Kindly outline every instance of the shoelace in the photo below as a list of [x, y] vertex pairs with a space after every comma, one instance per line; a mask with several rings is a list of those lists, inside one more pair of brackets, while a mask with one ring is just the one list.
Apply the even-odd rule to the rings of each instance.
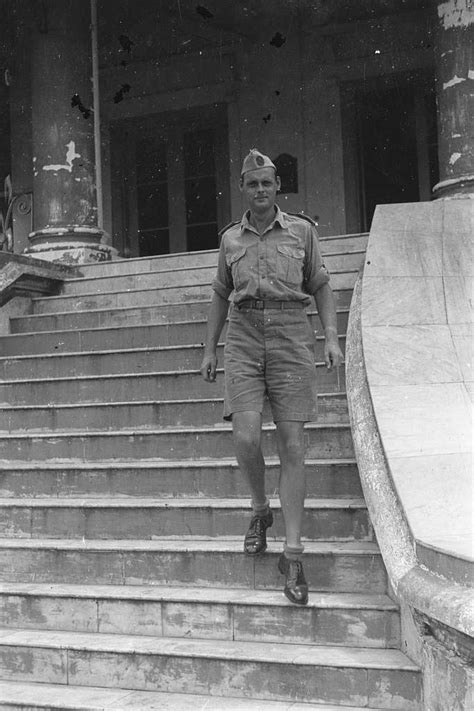
[[252, 533], [258, 536], [262, 535], [265, 532], [266, 528], [264, 522], [262, 518], [259, 517], [254, 519], [252, 523]]
[[297, 585], [303, 573], [302, 565], [300, 561], [290, 561], [288, 573], [288, 582], [295, 582]]

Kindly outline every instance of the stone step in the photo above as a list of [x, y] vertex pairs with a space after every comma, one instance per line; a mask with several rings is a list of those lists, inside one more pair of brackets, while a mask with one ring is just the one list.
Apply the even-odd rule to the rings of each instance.
[[[0, 432], [26, 431], [30, 432], [78, 430], [118, 430], [132, 427], [141, 428], [149, 428], [177, 426], [212, 425], [222, 420], [223, 412], [223, 398], [169, 401], [154, 401], [111, 403], [101, 403], [33, 406], [21, 405], [12, 407], [0, 405]], [[323, 393], [318, 395], [318, 422], [323, 423], [337, 423], [348, 422], [347, 398], [345, 393]], [[263, 422], [272, 422], [271, 409], [266, 402], [263, 415]]]
[[191, 286], [205, 284], [210, 285], [216, 273], [216, 267], [214, 266], [192, 264], [187, 266], [169, 270], [152, 271], [142, 272], [138, 274], [106, 274], [102, 276], [87, 277], [63, 280], [61, 294], [65, 296], [79, 296], [112, 292], [126, 292], [130, 290], [145, 289], [159, 289], [180, 286], [184, 284]]
[[182, 252], [144, 257], [120, 258], [109, 262], [95, 263], [81, 265], [80, 270], [83, 275], [87, 278], [115, 275], [130, 274], [139, 274], [144, 272], [155, 271], [172, 270], [178, 268], [186, 268], [192, 266], [211, 266], [216, 267], [218, 259], [218, 249], [207, 250], [188, 252]]
[[[158, 304], [151, 303], [147, 305], [104, 309], [92, 309], [45, 313], [28, 314], [10, 318], [11, 333], [36, 333], [40, 331], [46, 331], [80, 329], [120, 326], [160, 324], [200, 320], [206, 320], [210, 303], [209, 299], [203, 299], [186, 302]], [[333, 292], [340, 311], [348, 311], [351, 298], [352, 290], [340, 290]], [[313, 306], [308, 309], [311, 314], [317, 314]], [[149, 291], [150, 299], [153, 298], [153, 292]]]
[[[55, 684], [0, 681], [0, 709], [7, 711], [36, 711], [43, 710], [51, 711], [120, 711], [206, 711], [341, 711], [341, 706], [315, 704], [254, 700], [249, 698], [241, 699], [229, 697], [147, 691], [132, 691], [128, 689], [114, 688], [76, 686], [68, 684]], [[343, 705], [344, 711], [366, 711], [366, 708]], [[379, 708], [372, 707], [372, 711], [383, 711]]]
[[[282, 577], [277, 568], [278, 559], [282, 549], [282, 543], [270, 540], [265, 554], [256, 559], [244, 555], [242, 537], [200, 538], [182, 535], [178, 539], [169, 537], [150, 540], [102, 540], [0, 539], [0, 581], [56, 584], [175, 585], [282, 590]], [[305, 544], [305, 574], [311, 591], [386, 594], [387, 589], [385, 568], [377, 546], [374, 542], [359, 541], [339, 542], [307, 542]]]
[[[33, 538], [106, 540], [137, 539], [150, 540], [156, 537], [186, 535], [211, 537], [244, 535], [250, 521], [250, 499], [182, 498], [178, 499], [124, 498], [100, 498], [76, 499], [68, 497], [63, 499], [19, 498], [0, 499], [0, 538]], [[356, 540], [373, 540], [373, 533], [364, 500], [312, 499], [308, 498], [305, 503], [302, 536], [307, 539], [333, 541]], [[284, 538], [285, 528], [279, 500], [271, 498], [271, 505], [274, 512], [274, 522], [266, 537], [276, 540]]]
[[38, 314], [52, 314], [78, 311], [118, 309], [137, 307], [148, 307], [154, 305], [171, 305], [176, 303], [202, 300], [208, 302], [212, 296], [212, 290], [209, 282], [198, 285], [188, 285], [185, 281], [183, 285], [164, 288], [138, 289], [121, 292], [111, 292], [79, 296], [75, 295], [63, 295], [32, 299], [33, 313]]
[[[0, 358], [0, 380], [6, 382], [27, 379], [33, 371], [36, 378], [42, 379], [136, 373], [148, 373], [158, 370], [163, 372], [170, 371], [186, 371], [199, 368], [203, 355], [203, 345], [182, 345], [175, 346], [148, 346], [140, 348], [62, 352], [55, 352], [51, 354], [15, 355]], [[316, 362], [323, 363], [325, 342], [323, 337], [318, 337], [314, 350]], [[224, 363], [224, 345], [220, 344], [217, 350], [218, 362]], [[339, 341], [342, 351], [345, 352], [345, 336], [340, 336]]]
[[[111, 461], [102, 460], [82, 462], [60, 461], [44, 462], [0, 461], [0, 497], [81, 497], [86, 498], [102, 496], [115, 497], [220, 497], [224, 498], [249, 497], [248, 487], [234, 459], [219, 459], [192, 461], [166, 461], [160, 460], [125, 462], [115, 459]], [[360, 481], [355, 459], [308, 459], [306, 463], [307, 495], [311, 497], [328, 498], [357, 498], [362, 496]], [[279, 464], [276, 458], [266, 458], [266, 477], [267, 491], [274, 494], [278, 491]]]
[[253, 641], [380, 648], [395, 648], [399, 643], [399, 610], [389, 597], [381, 595], [313, 593], [306, 607], [293, 606], [280, 591], [226, 589], [143, 586], [99, 586], [2, 583], [0, 587], [0, 626], [7, 628], [71, 630], [77, 632], [132, 634], [137, 635]]
[[122, 686], [138, 690], [146, 690], [259, 698], [266, 700], [318, 703], [349, 703], [392, 708], [394, 702], [405, 711], [419, 711], [421, 695], [421, 680], [418, 668], [400, 651], [296, 644], [278, 645], [262, 642], [238, 642], [223, 640], [179, 640], [175, 638], [30, 630], [4, 630], [0, 631], [0, 667], [3, 680], [70, 684], [85, 686], [92, 684], [112, 688], [119, 679]]
[[[157, 271], [169, 269], [184, 268], [195, 265], [203, 265], [216, 267], [218, 258], [218, 250], [209, 250], [204, 251], [177, 253], [138, 258], [118, 259], [111, 262], [81, 265], [80, 272], [87, 278], [102, 276], [124, 274], [137, 274], [150, 271]], [[368, 239], [368, 233], [354, 233], [356, 234], [340, 235], [319, 238], [320, 247], [323, 255], [329, 255], [358, 251], [365, 251]]]
[[358, 251], [365, 251], [367, 247], [369, 233], [357, 233], [355, 234], [339, 235], [320, 237], [319, 240], [320, 245], [323, 256], [329, 253], [333, 254], [337, 252]]
[[[199, 300], [209, 300], [212, 295], [210, 280], [199, 283], [189, 283], [186, 278], [183, 284], [166, 286], [162, 284], [153, 284], [147, 288], [143, 287], [121, 291], [117, 291], [88, 293], [80, 295], [76, 294], [53, 296], [45, 298], [33, 299], [34, 313], [56, 313], [60, 311], [82, 311], [92, 309], [105, 309], [138, 306], [149, 306], [153, 304], [166, 304]], [[331, 274], [331, 286], [335, 292], [352, 290], [357, 278], [358, 270]], [[346, 301], [348, 295], [344, 295]]]
[[30, 314], [10, 318], [10, 327], [11, 333], [37, 333], [41, 331], [47, 331], [96, 328], [156, 324], [164, 324], [189, 321], [206, 321], [210, 303], [207, 299], [187, 302], [167, 304], [163, 304], [114, 309], [75, 311], [39, 314]]
[[[217, 367], [217, 381], [212, 384], [205, 382], [198, 371], [198, 363], [194, 370], [160, 371], [145, 373], [138, 373], [74, 376], [59, 378], [29, 378], [21, 380], [0, 382], [0, 404], [18, 405], [22, 404], [39, 406], [51, 403], [62, 404], [104, 402], [131, 402], [149, 400], [151, 394], [155, 394], [158, 401], [193, 399], [207, 399], [211, 397], [223, 397], [223, 368]], [[345, 392], [345, 375], [343, 366], [339, 371], [328, 371], [324, 363], [316, 363], [319, 390], [323, 392]]]
[[[194, 263], [172, 269], [159, 267], [155, 270], [129, 274], [119, 273], [113, 274], [107, 273], [79, 278], [64, 279], [60, 292], [64, 295], [72, 295], [95, 294], [105, 292], [117, 292], [137, 289], [164, 288], [186, 284], [190, 285], [206, 283], [210, 284], [216, 275], [216, 265], [198, 264]], [[331, 275], [331, 280], [342, 273], [359, 270], [363, 263], [366, 250], [350, 252], [340, 252], [333, 255], [327, 253], [324, 257], [324, 262]]]
[[[175, 428], [109, 431], [80, 431], [45, 433], [5, 433], [0, 436], [0, 459], [41, 461], [58, 459], [93, 460], [118, 458], [131, 460], [160, 458], [167, 459], [199, 459], [213, 457], [227, 457], [233, 453], [233, 447], [231, 426], [225, 424], [211, 427]], [[326, 424], [308, 423], [305, 430], [306, 456], [310, 458], [346, 458], [355, 456], [349, 424]], [[273, 425], [262, 425], [262, 448], [265, 455], [276, 456], [276, 444]]]
[[[28, 355], [88, 352], [104, 351], [108, 353], [132, 349], [195, 345], [201, 347], [205, 340], [206, 328], [206, 321], [188, 321], [169, 324], [155, 324], [96, 328], [96, 329], [53, 331], [48, 332], [13, 334], [0, 337], [0, 351], [2, 355], [0, 359], [0, 377], [8, 372], [9, 363], [5, 363], [5, 358], [15, 356], [19, 358]], [[323, 351], [324, 341], [322, 328], [316, 315], [310, 317], [310, 322], [318, 338], [319, 356]], [[339, 311], [338, 316], [338, 327], [341, 338], [347, 329], [348, 311]], [[228, 324], [224, 324], [221, 339], [224, 342]]]

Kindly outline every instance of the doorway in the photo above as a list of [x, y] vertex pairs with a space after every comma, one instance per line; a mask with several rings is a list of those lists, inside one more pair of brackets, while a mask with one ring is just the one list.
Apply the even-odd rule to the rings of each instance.
[[438, 180], [436, 109], [434, 81], [426, 78], [400, 77], [385, 77], [381, 80], [343, 86], [341, 92], [344, 156], [346, 216], [346, 230], [350, 232], [369, 231], [376, 204], [403, 203], [431, 199], [431, 188]]
[[230, 220], [230, 212], [228, 139], [225, 106], [214, 105], [210, 107], [122, 120], [112, 125], [112, 180], [114, 223], [114, 244], [125, 257], [143, 257], [162, 254], [213, 249], [218, 247], [218, 230]]

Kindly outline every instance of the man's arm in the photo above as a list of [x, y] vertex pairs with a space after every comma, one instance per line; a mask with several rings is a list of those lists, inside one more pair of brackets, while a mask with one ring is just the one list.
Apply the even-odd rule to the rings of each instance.
[[318, 289], [314, 295], [319, 315], [325, 334], [325, 361], [329, 371], [334, 367], [338, 367], [343, 361], [343, 355], [338, 343], [337, 322], [337, 315], [333, 293], [329, 283], [325, 283]]
[[216, 378], [217, 360], [216, 352], [219, 339], [221, 333], [227, 316], [229, 306], [229, 302], [214, 291], [208, 315], [205, 349], [200, 371], [204, 379], [208, 382], [214, 382]]

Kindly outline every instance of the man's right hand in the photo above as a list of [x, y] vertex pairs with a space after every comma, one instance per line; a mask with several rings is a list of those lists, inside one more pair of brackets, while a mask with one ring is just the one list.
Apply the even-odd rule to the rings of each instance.
[[215, 354], [205, 354], [203, 358], [200, 370], [202, 376], [206, 382], [215, 382], [216, 378], [217, 358]]

